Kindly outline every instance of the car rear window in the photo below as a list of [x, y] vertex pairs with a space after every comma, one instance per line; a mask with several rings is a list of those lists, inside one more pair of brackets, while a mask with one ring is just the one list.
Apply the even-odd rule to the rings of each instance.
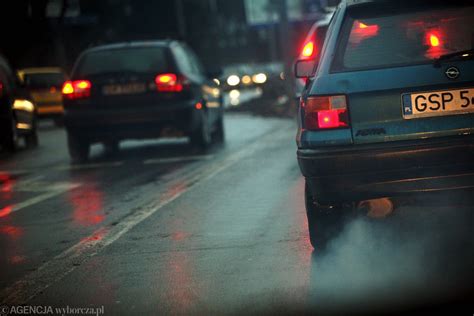
[[24, 82], [27, 87], [35, 89], [36, 87], [37, 89], [42, 88], [59, 87], [63, 84], [66, 79], [65, 75], [62, 73], [37, 73], [33, 74], [24, 74]]
[[76, 75], [81, 76], [87, 76], [101, 74], [126, 72], [137, 73], [158, 73], [167, 71], [168, 66], [167, 53], [167, 49], [159, 47], [131, 47], [129, 48], [104, 50], [89, 52], [82, 58], [76, 70]]
[[417, 64], [429, 62], [445, 54], [472, 49], [474, 44], [474, 6], [459, 6], [455, 7], [440, 7], [433, 9], [423, 9], [419, 8], [410, 12], [391, 13], [391, 10], [381, 11], [377, 14], [370, 14], [359, 13], [354, 16], [347, 16], [340, 39], [342, 43], [339, 47], [334, 67], [337, 71], [392, 67], [396, 66]]

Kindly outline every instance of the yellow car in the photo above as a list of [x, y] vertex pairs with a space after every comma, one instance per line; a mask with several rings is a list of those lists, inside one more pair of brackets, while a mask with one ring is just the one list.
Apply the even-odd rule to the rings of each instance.
[[18, 71], [18, 76], [23, 86], [27, 88], [31, 96], [37, 107], [37, 114], [38, 118], [52, 118], [58, 125], [62, 124], [63, 110], [61, 87], [63, 83], [67, 80], [67, 76], [61, 68], [52, 67], [44, 68], [32, 68], [22, 69]]

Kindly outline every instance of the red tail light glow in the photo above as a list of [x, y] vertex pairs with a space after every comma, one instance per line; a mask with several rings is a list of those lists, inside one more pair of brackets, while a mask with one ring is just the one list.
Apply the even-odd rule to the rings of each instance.
[[342, 95], [336, 96], [310, 97], [301, 104], [304, 110], [304, 125], [305, 129], [310, 130], [332, 129], [341, 128], [348, 128], [349, 124], [346, 97]]
[[90, 97], [91, 89], [92, 86], [90, 81], [86, 80], [76, 80], [74, 81], [66, 81], [63, 86], [62, 88], [62, 92], [63, 96], [69, 99], [77, 99]]
[[308, 58], [313, 56], [314, 50], [315, 47], [314, 42], [310, 41], [311, 42], [306, 43], [302, 51], [302, 54], [300, 54], [304, 57], [308, 57]]
[[427, 49], [426, 53], [426, 57], [433, 59], [439, 58], [440, 56], [447, 53], [445, 46], [443, 42], [443, 38], [444, 38], [442, 30], [438, 29], [432, 29], [428, 31], [425, 34], [424, 44], [426, 45]]
[[431, 32], [427, 34], [427, 35], [429, 46], [433, 47], [437, 47], [441, 46], [442, 43], [441, 42], [440, 35], [434, 32]]
[[352, 32], [351, 30], [351, 35], [350, 42], [353, 44], [357, 45], [369, 38], [371, 38], [377, 36], [379, 32], [379, 26], [375, 24], [371, 25], [366, 24], [362, 22], [356, 22], [354, 25]]
[[156, 76], [155, 81], [157, 89], [160, 92], [181, 92], [183, 89], [183, 80], [175, 74], [171, 73], [167, 73], [165, 74], [160, 74]]
[[329, 110], [325, 111], [319, 111], [318, 114], [318, 124], [319, 128], [323, 129], [330, 128], [336, 128], [340, 127], [340, 123], [339, 112], [336, 110]]

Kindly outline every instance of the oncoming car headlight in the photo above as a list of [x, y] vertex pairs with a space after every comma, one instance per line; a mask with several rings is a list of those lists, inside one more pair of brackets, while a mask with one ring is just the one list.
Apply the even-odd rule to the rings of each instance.
[[227, 80], [227, 84], [230, 86], [237, 86], [240, 82], [240, 78], [236, 75], [232, 75], [230, 76], [229, 76]]
[[266, 82], [267, 80], [267, 75], [263, 73], [257, 73], [259, 74], [255, 74], [252, 78], [253, 82], [257, 84], [262, 84]]

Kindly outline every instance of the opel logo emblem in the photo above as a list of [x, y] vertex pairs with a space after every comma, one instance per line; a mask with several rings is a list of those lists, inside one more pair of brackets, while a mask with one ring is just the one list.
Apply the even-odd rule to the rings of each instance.
[[459, 77], [460, 73], [459, 69], [455, 67], [451, 67], [447, 69], [445, 73], [448, 78], [451, 79], [457, 79]]

